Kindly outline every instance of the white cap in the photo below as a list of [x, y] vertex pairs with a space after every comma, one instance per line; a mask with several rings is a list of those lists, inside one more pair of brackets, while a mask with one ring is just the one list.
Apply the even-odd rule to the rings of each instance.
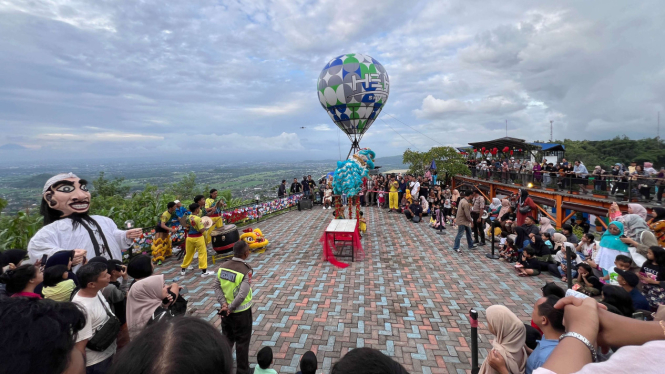
[[175, 200], [174, 203], [176, 204], [180, 203], [180, 200]]
[[47, 181], [44, 186], [43, 190], [43, 194], [47, 192], [50, 187], [56, 183], [66, 179], [73, 178], [78, 178], [76, 175], [71, 172], [67, 173], [61, 173], [54, 176], [47, 180]]

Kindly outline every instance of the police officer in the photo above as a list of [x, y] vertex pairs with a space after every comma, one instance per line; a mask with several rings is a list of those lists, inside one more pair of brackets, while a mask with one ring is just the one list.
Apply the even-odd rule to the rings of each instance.
[[219, 313], [222, 317], [222, 331], [229, 341], [232, 347], [236, 343], [237, 374], [249, 373], [249, 360], [248, 355], [253, 323], [251, 307], [253, 303], [252, 298], [251, 281], [253, 270], [246, 261], [250, 254], [250, 249], [246, 241], [240, 240], [233, 247], [234, 256], [231, 260], [224, 262], [218, 270], [217, 275], [220, 285], [216, 290], [217, 299], [221, 306]]

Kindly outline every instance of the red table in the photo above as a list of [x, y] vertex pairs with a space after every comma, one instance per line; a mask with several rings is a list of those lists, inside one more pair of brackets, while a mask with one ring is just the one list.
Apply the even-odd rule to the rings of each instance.
[[336, 256], [343, 257], [351, 257], [352, 263], [357, 258], [362, 259], [364, 252], [360, 240], [359, 221], [355, 219], [333, 219], [328, 226], [320, 240], [323, 246], [323, 259], [328, 261], [336, 267], [345, 268], [349, 266], [349, 264], [341, 262], [336, 259], [334, 251], [337, 250], [337, 243], [348, 243], [351, 247], [351, 255], [342, 255], [342, 248]]

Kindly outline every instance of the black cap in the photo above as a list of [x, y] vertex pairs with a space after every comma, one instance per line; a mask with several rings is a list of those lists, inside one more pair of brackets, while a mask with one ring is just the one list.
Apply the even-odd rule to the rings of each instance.
[[616, 273], [623, 277], [623, 278], [627, 283], [630, 287], [636, 287], [639, 283], [639, 277], [634, 273], [630, 271], [626, 271], [615, 267], [614, 270]]

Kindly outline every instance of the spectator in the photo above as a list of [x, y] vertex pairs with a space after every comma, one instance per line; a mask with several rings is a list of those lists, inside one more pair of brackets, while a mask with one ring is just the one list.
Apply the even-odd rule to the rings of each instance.
[[423, 214], [428, 215], [430, 207], [428, 202], [425, 196], [420, 196], [420, 201], [423, 212]]
[[487, 322], [490, 333], [494, 335], [495, 339], [491, 343], [493, 348], [488, 354], [480, 369], [479, 374], [487, 374], [497, 372], [502, 373], [506, 372], [513, 373], [524, 373], [526, 366], [527, 354], [525, 349], [526, 333], [525, 327], [521, 320], [506, 307], [502, 305], [492, 305], [486, 309], [486, 314]]
[[290, 187], [290, 192], [291, 194], [295, 194], [300, 193], [302, 189], [302, 185], [298, 182], [297, 178], [294, 178], [292, 183]]
[[180, 200], [174, 200], [175, 206], [176, 207], [175, 212], [175, 213], [179, 220], [180, 219], [184, 217], [187, 211], [187, 209], [185, 208]]
[[331, 209], [331, 207], [333, 203], [333, 193], [332, 186], [328, 183], [325, 187], [323, 201], [324, 206], [323, 209]]
[[[485, 246], [484, 221], [482, 218], [485, 210], [485, 198], [480, 194], [478, 190], [474, 190], [473, 193], [471, 203], [471, 216], [473, 224], [472, 228], [474, 236], [474, 244], [481, 246]], [[479, 240], [479, 235], [480, 237], [480, 243]]]
[[569, 224], [564, 224], [562, 227], [562, 234], [566, 237], [566, 241], [575, 245], [579, 244], [579, 240], [577, 237], [573, 232], [573, 227]]
[[608, 272], [615, 267], [614, 263], [617, 256], [622, 254], [629, 255], [628, 246], [620, 239], [623, 234], [623, 223], [615, 221], [608, 224], [608, 229], [604, 233], [599, 244], [598, 265], [604, 272]]
[[150, 257], [146, 255], [137, 255], [131, 259], [127, 267], [127, 274], [134, 279], [129, 287], [139, 280], [148, 277], [152, 275], [154, 270], [154, 265]]
[[6, 284], [6, 293], [12, 297], [22, 297], [42, 299], [41, 295], [34, 292], [36, 286], [42, 283], [43, 279], [43, 273], [41, 267], [29, 264], [19, 266], [13, 269], [8, 270], [0, 276], [0, 282]]
[[308, 181], [306, 176], [303, 176], [303, 179], [301, 183], [303, 191], [303, 196], [307, 198], [309, 198], [310, 194], [310, 185]]
[[501, 200], [497, 198], [493, 198], [492, 201], [489, 206], [489, 212], [490, 216], [497, 217], [500, 210], [501, 210], [502, 206]]
[[278, 198], [283, 198], [285, 195], [286, 197], [286, 180], [282, 180], [282, 181], [278, 188]]
[[68, 250], [64, 251], [60, 251], [55, 253], [49, 257], [45, 265], [45, 270], [53, 266], [60, 265], [66, 266], [68, 270], [68, 274], [67, 279], [72, 280], [78, 287], [78, 280], [74, 272], [71, 271], [74, 258], [75, 252], [74, 250]]
[[419, 179], [417, 179], [413, 176], [411, 176], [412, 183], [410, 189], [411, 195], [414, 200], [414, 201], [419, 199], [420, 188], [420, 184]]
[[662, 204], [662, 199], [663, 193], [665, 190], [665, 167], [661, 167], [660, 171], [657, 173], [656, 177], [657, 179], [655, 183], [657, 190], [656, 196], [658, 204]]
[[532, 320], [543, 333], [542, 340], [539, 341], [537, 346], [530, 355], [527, 360], [525, 374], [531, 374], [534, 369], [542, 366], [555, 348], [559, 342], [559, 337], [566, 332], [563, 324], [564, 310], [554, 308], [554, 306], [560, 298], [552, 295], [547, 297], [543, 297], [537, 300], [532, 312]]
[[530, 216], [535, 220], [535, 216], [537, 212], [537, 206], [529, 196], [527, 189], [519, 189], [519, 196], [517, 204], [517, 215], [516, 222], [518, 226], [523, 226], [526, 216]]
[[21, 298], [14, 298], [0, 302], [0, 348], [1, 373], [28, 374], [46, 373], [57, 374], [74, 373], [79, 374], [85, 372], [85, 358], [79, 350], [74, 349], [75, 339], [85, 325], [85, 315], [75, 304], [68, 302], [59, 303], [49, 300], [40, 300]]
[[515, 266], [519, 276], [535, 276], [540, 275], [540, 269], [541, 267], [539, 261], [535, 257], [535, 251], [532, 247], [528, 246], [523, 250], [521, 259]]
[[27, 257], [27, 251], [18, 249], [11, 249], [0, 253], [0, 266], [2, 269], [1, 273], [11, 269], [15, 269], [17, 267], [21, 266], [22, 261]]
[[530, 237], [530, 236], [535, 235], [539, 237], [540, 237], [540, 233], [539, 229], [537, 225], [535, 225], [535, 219], [531, 216], [526, 216], [524, 220], [524, 224], [521, 226], [524, 230], [526, 235]]
[[310, 194], [312, 194], [315, 190], [316, 184], [314, 180], [313, 180], [311, 175], [308, 175], [308, 177], [307, 182], [309, 186]]
[[155, 312], [160, 306], [166, 310], [177, 299], [179, 291], [178, 285], [174, 283], [169, 287], [165, 283], [163, 274], [148, 277], [136, 282], [127, 295], [127, 322], [130, 339], [134, 339], [151, 320]]
[[590, 266], [586, 263], [579, 263], [577, 267], [578, 276], [575, 282], [578, 288], [573, 288], [582, 293], [589, 296], [596, 296], [601, 294], [603, 287], [603, 285], [598, 278], [594, 275]]
[[455, 239], [453, 250], [459, 252], [461, 238], [465, 233], [466, 235], [469, 250], [476, 248], [473, 243], [471, 232], [472, 232], [471, 228], [473, 224], [473, 221], [471, 217], [471, 208], [469, 203], [472, 196], [472, 191], [465, 191], [465, 197], [459, 200], [455, 222], [458, 226], [458, 232]]
[[644, 295], [637, 289], [637, 287], [640, 281], [638, 275], [630, 271], [625, 271], [616, 267], [614, 271], [618, 274], [617, 278], [619, 285], [628, 292], [632, 300], [634, 309], [646, 310], [647, 311], [651, 309], [648, 302]]
[[307, 351], [302, 357], [300, 361], [300, 371], [295, 374], [315, 374], [318, 367], [317, 357], [316, 357], [315, 353], [311, 351]]
[[413, 222], [414, 223], [419, 223], [422, 219], [423, 209], [420, 205], [420, 204], [419, 200], [415, 199], [414, 199], [413, 203], [407, 207], [407, 208], [404, 213], [407, 219]]
[[652, 310], [656, 310], [661, 305], [665, 305], [665, 249], [657, 246], [651, 246], [647, 252], [647, 259], [641, 268], [639, 277], [642, 283], [644, 283], [642, 290], [647, 299]]
[[254, 369], [254, 374], [277, 374], [276, 370], [269, 368], [273, 363], [273, 353], [271, 347], [263, 347], [257, 354], [257, 364]]
[[646, 209], [642, 205], [634, 203], [629, 203], [628, 206], [627, 210], [627, 214], [635, 214], [639, 216], [644, 220], [648, 219], [647, 218], [648, 213]]
[[626, 290], [621, 287], [613, 285], [604, 285], [602, 291], [603, 298], [601, 303], [607, 306], [611, 312], [610, 307], [614, 307], [619, 314], [628, 317], [632, 317], [632, 315], [635, 311], [633, 305], [631, 297]]
[[366, 348], [356, 348], [350, 351], [336, 363], [333, 366], [331, 374], [364, 374], [368, 373], [403, 374], [409, 374], [404, 367], [379, 351], [377, 349]]
[[573, 172], [576, 178], [576, 183], [580, 185], [581, 192], [586, 194], [586, 187], [588, 174], [588, 170], [582, 162], [577, 159], [574, 163]]
[[[651, 214], [652, 218], [648, 221], [649, 227], [653, 232], [657, 240], [660, 247], [665, 247], [665, 208], [661, 207], [654, 207]], [[665, 189], [665, 185], [658, 188], [660, 189]]]
[[587, 259], [593, 259], [598, 251], [597, 243], [595, 243], [595, 238], [593, 234], [585, 234], [582, 238], [581, 242], [577, 246], [575, 250], [578, 257], [580, 257], [580, 261], [584, 261]]
[[145, 328], [119, 355], [109, 374], [163, 374], [170, 373], [205, 374], [215, 373], [222, 374], [232, 374], [233, 360], [228, 342], [217, 329], [207, 322], [199, 318], [181, 317], [163, 320]]
[[554, 282], [546, 282], [545, 286], [541, 288], [543, 296], [543, 297], [547, 297], [551, 295], [553, 295], [559, 298], [561, 298], [565, 297], [565, 291]]
[[[639, 216], [635, 214], [628, 214], [622, 217], [625, 229], [625, 235], [628, 237], [621, 238], [621, 241], [629, 246], [636, 248], [636, 252], [642, 256], [646, 257], [647, 252], [650, 247], [658, 246], [659, 242], [654, 234], [649, 228], [648, 224]], [[639, 268], [639, 264], [635, 264], [635, 268]]]
[[[121, 322], [121, 324], [124, 324], [126, 320], [126, 304], [125, 302], [127, 293], [129, 289], [129, 285], [127, 281], [128, 277], [125, 270], [123, 273], [124, 268], [118, 260], [109, 260], [104, 257], [98, 256], [89, 260], [89, 263], [102, 263], [107, 266], [107, 270], [111, 277], [110, 276], [109, 284], [102, 290], [102, 294], [110, 306], [113, 313]], [[118, 281], [119, 277], [123, 282]]]
[[107, 303], [101, 292], [110, 283], [110, 275], [105, 264], [96, 262], [84, 265], [80, 267], [77, 273], [81, 288], [73, 298], [72, 301], [78, 304], [85, 312], [87, 318], [85, 326], [77, 336], [76, 347], [86, 356], [86, 374], [102, 374], [106, 373], [111, 365], [113, 357], [116, 351], [116, 343], [115, 339], [106, 347], [92, 347], [100, 350], [93, 350], [88, 344], [108, 321], [112, 318], [116, 318], [110, 311], [110, 307]]
[[565, 256], [561, 261], [558, 268], [561, 280], [564, 282], [567, 282], [567, 270], [570, 265], [571, 272], [571, 278], [578, 278], [577, 266], [578, 262], [578, 256], [574, 253], [570, 253], [570, 264]]
[[56, 265], [45, 269], [44, 273], [43, 288], [43, 292], [44, 298], [59, 302], [71, 301], [72, 293], [76, 287], [74, 281], [68, 278], [68, 268], [64, 265]]
[[552, 225], [551, 226], [551, 222], [548, 218], [544, 217], [541, 217], [539, 223], [540, 223], [539, 230], [540, 233], [548, 233], [552, 236], [556, 231]]

